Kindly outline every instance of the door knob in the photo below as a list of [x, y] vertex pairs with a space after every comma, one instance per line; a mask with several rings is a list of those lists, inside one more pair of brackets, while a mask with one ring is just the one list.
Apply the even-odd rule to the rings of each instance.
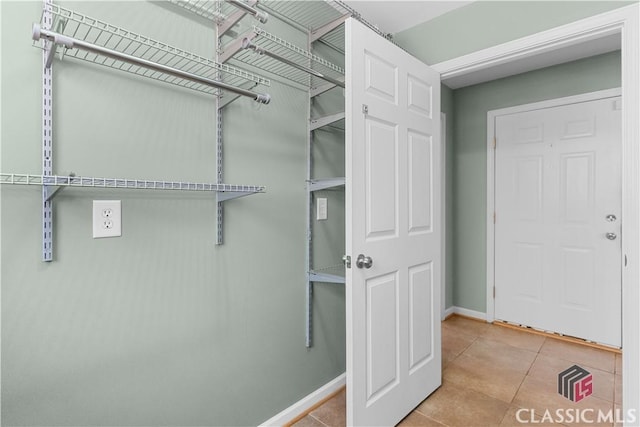
[[609, 214], [605, 217], [608, 222], [612, 222], [616, 221], [617, 217], [616, 216], [612, 214]]
[[606, 233], [606, 238], [610, 240], [615, 240], [617, 237], [616, 233], [611, 232], [607, 232], [609, 233]]
[[373, 265], [373, 261], [371, 257], [360, 254], [357, 258], [356, 262], [356, 266], [361, 269], [364, 268], [369, 269]]

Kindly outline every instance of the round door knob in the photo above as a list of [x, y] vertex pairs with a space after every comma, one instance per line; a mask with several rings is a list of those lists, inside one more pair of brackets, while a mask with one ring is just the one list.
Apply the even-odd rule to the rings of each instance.
[[369, 269], [373, 265], [373, 261], [372, 258], [363, 254], [359, 254], [356, 261], [356, 266], [361, 269], [364, 268]]
[[610, 240], [615, 240], [617, 237], [616, 233], [611, 232], [607, 232], [609, 233], [606, 233], [606, 238]]

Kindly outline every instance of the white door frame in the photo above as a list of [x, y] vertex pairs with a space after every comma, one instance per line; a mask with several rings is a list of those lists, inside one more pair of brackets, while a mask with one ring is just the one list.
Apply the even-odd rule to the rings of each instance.
[[487, 116], [487, 231], [487, 274], [486, 305], [486, 318], [487, 322], [495, 321], [495, 303], [493, 295], [493, 290], [495, 282], [495, 225], [493, 217], [495, 210], [495, 151], [493, 142], [496, 135], [495, 123], [496, 117], [543, 109], [621, 96], [621, 87], [572, 96], [559, 98], [488, 111]]
[[622, 189], [623, 201], [622, 210], [624, 221], [622, 235], [623, 271], [622, 276], [623, 308], [623, 405], [624, 410], [636, 409], [636, 415], [640, 409], [640, 366], [637, 362], [640, 358], [640, 271], [640, 123], [640, 20], [640, 5], [636, 3], [624, 7], [479, 51], [436, 64], [432, 67], [439, 71], [444, 84], [450, 78], [487, 69], [524, 58], [529, 58], [581, 42], [597, 39], [613, 34], [620, 34], [622, 42], [622, 140], [623, 178]]
[[442, 232], [441, 235], [441, 319], [444, 321], [447, 315], [446, 310], [446, 285], [447, 281], [446, 268], [446, 169], [446, 152], [447, 148], [446, 139], [447, 135], [446, 130], [446, 114], [442, 111], [440, 120], [441, 128], [441, 136], [440, 140], [441, 148], [440, 147], [441, 174], [441, 227]]

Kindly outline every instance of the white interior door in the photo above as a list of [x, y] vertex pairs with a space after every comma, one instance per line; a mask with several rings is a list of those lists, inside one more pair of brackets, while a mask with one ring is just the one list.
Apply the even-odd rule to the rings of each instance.
[[621, 122], [620, 97], [599, 100], [497, 117], [495, 122], [497, 139], [495, 180], [496, 204], [495, 247], [495, 318], [619, 347], [621, 343]]
[[346, 280], [347, 330], [347, 424], [358, 426], [394, 425], [399, 421], [441, 384], [440, 301], [441, 278], [440, 249], [440, 81], [438, 73], [353, 19], [346, 21], [346, 250], [352, 261]]

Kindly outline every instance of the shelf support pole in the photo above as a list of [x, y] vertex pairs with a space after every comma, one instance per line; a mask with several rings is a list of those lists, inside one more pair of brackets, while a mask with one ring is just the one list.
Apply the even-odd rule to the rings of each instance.
[[[51, 65], [56, 49], [55, 43], [46, 40], [42, 54], [43, 76], [42, 100], [42, 176], [50, 176], [53, 174], [53, 70]], [[51, 198], [55, 192], [52, 186], [43, 185], [42, 190], [42, 234], [43, 238], [42, 249], [43, 261], [49, 262], [53, 260], [53, 204]], [[52, 10], [52, 0], [43, 0], [43, 24], [47, 30], [52, 28], [53, 15]]]

